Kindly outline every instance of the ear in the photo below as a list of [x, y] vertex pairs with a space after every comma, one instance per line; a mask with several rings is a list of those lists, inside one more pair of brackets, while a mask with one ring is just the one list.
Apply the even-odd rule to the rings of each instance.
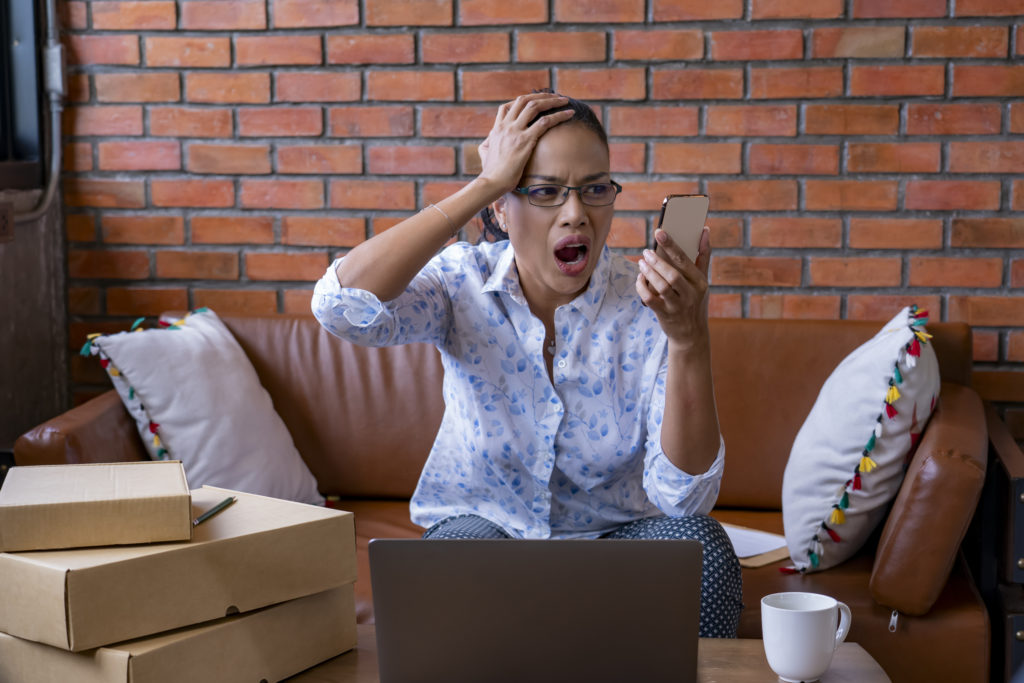
[[503, 195], [492, 204], [492, 208], [500, 228], [501, 227], [507, 224], [507, 216], [506, 212], [507, 208], [507, 198]]

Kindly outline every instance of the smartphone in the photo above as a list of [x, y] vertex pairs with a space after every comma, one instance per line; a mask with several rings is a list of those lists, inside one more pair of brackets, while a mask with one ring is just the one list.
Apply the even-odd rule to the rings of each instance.
[[658, 227], [664, 230], [683, 250], [692, 261], [696, 261], [700, 239], [707, 216], [709, 204], [709, 199], [707, 195], [690, 195], [678, 194], [667, 196], [663, 202]]

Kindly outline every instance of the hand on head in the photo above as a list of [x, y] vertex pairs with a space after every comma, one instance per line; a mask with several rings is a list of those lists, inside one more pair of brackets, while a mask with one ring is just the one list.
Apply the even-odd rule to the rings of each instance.
[[671, 342], [690, 343], [707, 333], [707, 321], [708, 273], [711, 251], [709, 230], [706, 226], [701, 235], [696, 263], [692, 262], [667, 233], [660, 229], [654, 234], [659, 248], [657, 252], [646, 249], [639, 263], [640, 273], [637, 278], [636, 289], [641, 301], [655, 313], [663, 330]]

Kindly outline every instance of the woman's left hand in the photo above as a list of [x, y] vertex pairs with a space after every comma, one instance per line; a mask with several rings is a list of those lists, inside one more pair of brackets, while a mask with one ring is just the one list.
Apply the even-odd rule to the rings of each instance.
[[705, 345], [708, 341], [708, 271], [711, 253], [709, 230], [705, 227], [700, 238], [696, 263], [692, 262], [664, 230], [658, 229], [654, 236], [660, 248], [658, 252], [645, 250], [639, 262], [640, 273], [636, 283], [636, 289], [643, 303], [655, 313], [663, 330], [671, 344], [687, 346], [698, 344]]

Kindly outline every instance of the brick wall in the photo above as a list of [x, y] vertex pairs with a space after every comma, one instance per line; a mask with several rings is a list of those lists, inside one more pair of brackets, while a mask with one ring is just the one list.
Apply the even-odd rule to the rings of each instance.
[[[67, 212], [70, 346], [77, 349], [87, 332], [123, 329], [139, 316], [206, 305], [220, 312], [306, 312], [313, 283], [334, 256], [456, 188], [479, 169], [475, 146], [488, 130], [497, 104], [531, 88], [549, 86], [595, 104], [611, 135], [613, 173], [624, 185], [610, 244], [634, 254], [649, 240], [653, 217], [665, 193], [705, 191], [711, 196], [713, 316], [884, 319], [909, 301], [929, 309], [934, 319], [967, 321], [975, 327], [976, 383], [985, 396], [1001, 404], [1018, 437], [1024, 437], [1024, 26], [1023, 0], [540, 0], [61, 0], [70, 69], [70, 100], [65, 119], [64, 204]], [[76, 359], [71, 370], [79, 400], [102, 388], [105, 379], [93, 364]]]

